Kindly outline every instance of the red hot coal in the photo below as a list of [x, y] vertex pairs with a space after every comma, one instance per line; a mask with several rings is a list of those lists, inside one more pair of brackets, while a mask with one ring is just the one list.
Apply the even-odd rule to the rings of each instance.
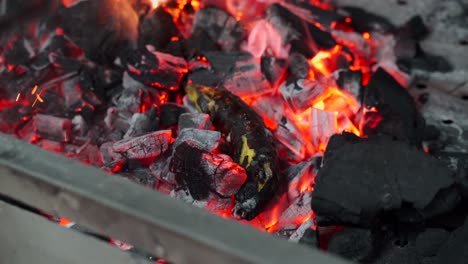
[[[431, 134], [407, 88], [411, 77], [397, 65], [400, 41], [418, 42], [427, 31], [422, 21], [415, 18], [399, 28], [385, 19], [358, 8], [337, 8], [327, 1], [284, 1], [96, 0], [92, 1], [62, 0], [48, 16], [26, 25], [19, 25], [16, 33], [0, 35], [0, 131], [107, 171], [200, 207], [226, 218], [234, 218], [261, 230], [284, 236], [290, 240], [319, 246], [353, 260], [370, 263], [376, 255], [384, 259], [394, 254], [393, 240], [402, 236], [415, 248], [422, 247], [419, 236], [448, 237], [436, 223], [437, 231], [427, 231], [429, 224], [459, 207], [462, 196], [457, 188], [458, 181], [444, 161], [424, 152], [422, 144]], [[438, 253], [412, 250], [416, 259], [439, 258]], [[119, 241], [112, 242], [127, 251], [133, 247]], [[69, 227], [71, 222], [63, 218], [60, 222]]]

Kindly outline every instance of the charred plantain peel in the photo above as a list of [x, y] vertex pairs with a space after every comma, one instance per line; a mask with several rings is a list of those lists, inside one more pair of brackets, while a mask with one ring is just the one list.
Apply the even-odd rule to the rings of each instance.
[[239, 191], [236, 196], [236, 202], [233, 212], [234, 215], [244, 219], [250, 220], [255, 217], [272, 197], [277, 189], [279, 181], [279, 175], [277, 167], [277, 154], [273, 143], [273, 139], [271, 134], [266, 127], [261, 117], [237, 96], [222, 87], [211, 87], [190, 84], [186, 86], [186, 91], [189, 99], [196, 107], [201, 112], [209, 114], [213, 125], [226, 137], [228, 153], [233, 159], [233, 160], [246, 169], [248, 177], [246, 182]]

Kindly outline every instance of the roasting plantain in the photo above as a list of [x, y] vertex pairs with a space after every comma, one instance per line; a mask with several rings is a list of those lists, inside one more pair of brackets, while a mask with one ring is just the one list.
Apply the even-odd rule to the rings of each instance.
[[235, 162], [244, 167], [248, 176], [247, 180], [236, 195], [236, 202], [232, 213], [237, 216], [248, 220], [252, 219], [260, 212], [262, 208], [272, 197], [277, 189], [279, 181], [279, 175], [277, 167], [277, 154], [273, 144], [273, 139], [271, 133], [265, 126], [262, 118], [238, 97], [222, 87], [212, 87], [189, 84], [186, 89], [189, 100], [195, 105], [198, 111], [209, 114], [213, 124], [226, 138], [228, 154], [232, 157]]

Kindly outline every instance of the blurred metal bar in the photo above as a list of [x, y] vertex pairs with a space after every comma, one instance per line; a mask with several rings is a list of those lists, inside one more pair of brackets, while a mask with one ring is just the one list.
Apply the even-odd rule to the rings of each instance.
[[58, 263], [65, 264], [100, 263], [127, 264], [149, 264], [149, 261], [145, 261], [132, 256], [126, 252], [121, 251], [109, 244], [90, 237], [78, 232], [73, 232], [57, 225], [42, 217], [0, 201], [0, 240], [2, 240], [0, 248], [0, 263], [19, 264], [27, 263], [42, 264]]
[[343, 264], [347, 262], [325, 254], [315, 249], [291, 243], [232, 221], [223, 219], [147, 188], [142, 187], [127, 180], [107, 174], [96, 169], [44, 150], [6, 135], [0, 134], [0, 193], [41, 210], [72, 219], [79, 224], [97, 233], [125, 241], [146, 252], [178, 264], [193, 263], [315, 263]]

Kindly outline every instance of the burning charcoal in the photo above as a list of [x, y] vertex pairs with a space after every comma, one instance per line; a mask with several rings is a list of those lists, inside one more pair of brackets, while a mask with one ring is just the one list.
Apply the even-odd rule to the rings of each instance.
[[312, 140], [312, 144], [317, 148], [319, 148], [321, 144], [325, 145], [330, 137], [336, 132], [338, 126], [337, 119], [337, 114], [334, 112], [330, 112], [324, 111], [314, 108], [311, 109], [310, 131]]
[[119, 175], [124, 177], [134, 182], [147, 187], [152, 187], [154, 184], [155, 179], [150, 170], [146, 168], [139, 168], [135, 169], [130, 172], [123, 172], [119, 174]]
[[87, 133], [88, 129], [88, 125], [84, 119], [81, 115], [75, 115], [72, 120], [73, 132], [80, 136], [84, 136]]
[[129, 75], [136, 80], [145, 84], [145, 85], [172, 90], [177, 90], [184, 74], [187, 72], [187, 63], [183, 58], [177, 57], [170, 54], [158, 52], [154, 51], [150, 46], [134, 51], [130, 51], [125, 58], [125, 63], [128, 69]]
[[407, 141], [416, 146], [420, 146], [421, 142], [422, 129], [424, 128], [424, 120], [419, 116], [413, 99], [406, 89], [399, 84], [392, 76], [380, 67], [373, 75], [370, 80], [364, 91], [364, 101], [367, 108], [376, 107], [383, 120], [373, 131], [374, 134], [378, 132], [394, 136], [401, 140]]
[[224, 76], [233, 75], [234, 71], [237, 62], [246, 61], [248, 62], [254, 59], [252, 55], [248, 53], [242, 52], [204, 52], [203, 54], [211, 65], [213, 71], [217, 74]]
[[8, 43], [11, 45], [7, 45], [8, 48], [4, 51], [5, 57], [5, 62], [9, 64], [16, 65], [25, 65], [29, 60], [35, 56], [35, 53], [31, 45], [30, 41], [24, 38], [20, 38], [12, 43]]
[[83, 102], [81, 88], [80, 90], [79, 81], [79, 77], [75, 77], [66, 80], [62, 82], [61, 89], [62, 87], [61, 91], [63, 94], [64, 99], [65, 97], [65, 105], [69, 110], [73, 110], [76, 108], [80, 107]]
[[0, 112], [0, 131], [3, 133], [15, 133], [18, 127], [26, 121], [23, 118], [30, 115], [31, 113], [31, 109], [28, 109], [18, 104], [11, 107], [5, 109], [1, 109]]
[[166, 154], [161, 156], [154, 162], [150, 165], [150, 169], [153, 174], [159, 180], [169, 184], [174, 185], [176, 184], [175, 176], [173, 172], [171, 171], [170, 166], [172, 157], [173, 156], [168, 153]]
[[114, 152], [120, 153], [129, 159], [142, 159], [155, 158], [163, 153], [168, 150], [169, 146], [172, 142], [172, 134], [170, 130], [163, 130], [144, 135], [139, 137], [133, 138], [128, 138], [114, 143], [113, 148]]
[[326, 50], [334, 48], [337, 44], [330, 32], [322, 30], [322, 29], [311, 23], [309, 23], [308, 26], [308, 30], [310, 35], [315, 42], [319, 48], [321, 50], [325, 49]]
[[372, 13], [370, 13], [361, 8], [357, 7], [343, 7], [342, 9], [346, 12], [351, 19], [349, 25], [356, 31], [360, 33], [370, 32], [375, 31], [379, 31], [388, 32], [393, 31], [395, 27], [391, 23], [390, 21], [385, 18]]
[[278, 121], [284, 116], [284, 102], [280, 97], [272, 95], [266, 95], [262, 96], [252, 103], [251, 106], [263, 119], [267, 127], [271, 129], [276, 129], [278, 125]]
[[221, 196], [227, 198], [233, 195], [235, 195], [240, 188], [246, 180], [247, 176], [244, 168], [233, 162], [231, 158], [226, 155], [214, 154], [207, 152], [202, 154], [201, 165], [208, 177], [210, 177], [211, 189]]
[[[174, 22], [171, 14], [166, 11], [163, 7], [158, 7], [141, 20], [139, 27], [139, 45], [144, 46], [148, 44], [152, 45], [158, 50], [164, 50], [168, 45], [173, 37], [180, 37], [180, 33], [177, 27]], [[156, 31], [159, 34], [155, 34]]]
[[291, 204], [279, 217], [277, 222], [272, 230], [275, 230], [287, 228], [298, 228], [303, 222], [306, 218], [308, 220], [312, 215], [312, 211], [310, 207], [312, 196], [312, 192], [308, 191], [303, 193], [295, 200]]
[[441, 229], [430, 228], [419, 234], [416, 238], [415, 242], [417, 251], [420, 256], [425, 257], [432, 257], [436, 255], [439, 249], [449, 239], [450, 234], [447, 230]]
[[159, 125], [162, 127], [166, 128], [178, 124], [178, 122], [180, 115], [181, 115], [187, 111], [185, 108], [173, 103], [166, 103], [161, 106], [160, 113], [160, 120]]
[[298, 242], [303, 238], [307, 231], [311, 229], [314, 225], [313, 219], [309, 219], [303, 223], [289, 238], [288, 240], [292, 242]]
[[192, 32], [187, 40], [187, 44], [189, 56], [195, 56], [199, 54], [200, 53], [212, 51], [217, 51], [221, 50], [221, 49], [215, 40], [211, 38], [208, 32], [202, 29], [198, 29], [193, 31]]
[[336, 82], [339, 88], [344, 91], [354, 96], [355, 99], [359, 99], [363, 88], [362, 87], [362, 72], [360, 71], [344, 70], [339, 70], [337, 74]]
[[[79, 73], [80, 80], [79, 84], [82, 89], [84, 93], [83, 98], [88, 98], [87, 94], [91, 93], [102, 101], [107, 101], [109, 97], [107, 93], [116, 86], [122, 82], [122, 75], [119, 71], [96, 65], [91, 66], [81, 67]], [[97, 105], [88, 100], [86, 100], [90, 103]]]
[[303, 21], [287, 9], [279, 4], [273, 4], [267, 9], [266, 16], [267, 21], [271, 24], [280, 32], [282, 36], [282, 41], [284, 45], [294, 39], [300, 39], [301, 35], [305, 30], [303, 25]]
[[125, 114], [129, 116], [129, 117], [135, 113], [138, 113], [141, 105], [142, 103], [142, 94], [145, 93], [145, 88], [140, 88], [142, 89], [131, 87], [133, 88], [127, 88], [122, 90], [120, 94], [117, 94], [115, 98], [114, 97], [115, 104], [118, 110], [121, 114]]
[[305, 150], [304, 146], [305, 144], [304, 139], [301, 134], [299, 130], [293, 125], [293, 123], [286, 118], [282, 118], [281, 123], [278, 127], [274, 133], [275, 138], [296, 156], [294, 160], [303, 160], [305, 156]]
[[59, 16], [61, 20], [61, 24], [67, 36], [71, 38], [75, 43], [85, 51], [89, 59], [104, 63], [112, 63], [119, 53], [121, 48], [127, 47], [136, 42], [136, 36], [138, 32], [138, 16], [128, 1], [122, 1], [117, 5], [111, 0], [106, 0], [102, 1], [81, 1], [66, 8], [59, 9]]
[[302, 54], [293, 52], [290, 56], [289, 59], [289, 71], [293, 79], [306, 79], [309, 75], [310, 70], [311, 72], [310, 65], [310, 64], [307, 58], [303, 55]]
[[213, 126], [211, 122], [210, 117], [208, 114], [200, 113], [185, 113], [180, 115], [178, 123], [179, 129], [180, 130], [191, 128], [205, 130], [211, 130]]
[[261, 66], [259, 62], [254, 62], [245, 64], [241, 63], [236, 63], [235, 72], [233, 76], [224, 82], [224, 86], [231, 92], [241, 97], [244, 96], [257, 96], [265, 94], [270, 93], [274, 90], [269, 81], [266, 79], [261, 70]]
[[63, 143], [51, 140], [43, 139], [42, 139], [36, 144], [39, 146], [44, 149], [51, 151], [58, 152], [56, 153], [61, 153], [65, 150], [64, 149]]
[[102, 144], [99, 149], [100, 150], [101, 158], [105, 164], [110, 163], [114, 161], [119, 161], [124, 159], [124, 157], [119, 153], [114, 152], [113, 148], [113, 144], [115, 144], [111, 142], [107, 142], [103, 144]]
[[312, 186], [316, 173], [317, 168], [314, 168], [316, 161], [315, 159], [309, 159], [311, 160], [304, 161], [300, 163], [290, 166], [287, 171], [288, 179], [289, 183], [288, 190], [288, 199], [291, 201], [296, 200], [303, 192], [307, 190], [308, 187]]
[[196, 13], [195, 20], [192, 28], [192, 32], [203, 31], [207, 33], [207, 35], [219, 45], [223, 51], [231, 51], [238, 50], [241, 42], [245, 33], [244, 29], [240, 23], [239, 23], [231, 16], [226, 12], [220, 9], [212, 7], [208, 7], [200, 10]]
[[314, 80], [302, 79], [299, 79], [288, 82], [286, 82], [281, 85], [279, 90], [283, 97], [295, 111], [302, 112], [316, 103], [322, 100], [325, 93], [327, 89], [326, 85]]
[[261, 62], [261, 66], [262, 72], [273, 87], [278, 87], [280, 83], [283, 79], [286, 73], [287, 68], [287, 64], [286, 60], [278, 59], [274, 57], [262, 57]]
[[201, 85], [213, 86], [217, 86], [217, 85], [222, 83], [222, 77], [217, 74], [213, 73], [211, 70], [203, 69], [202, 70], [198, 70], [194, 72], [190, 72], [188, 75], [188, 79], [190, 83]]
[[371, 232], [370, 230], [355, 228], [347, 227], [333, 235], [329, 242], [328, 247], [329, 252], [336, 254], [349, 260], [357, 262], [361, 262], [371, 255], [373, 251], [373, 244]]
[[97, 146], [92, 144], [91, 145], [89, 141], [88, 142], [79, 147], [76, 151], [75, 156], [76, 159], [87, 164], [93, 165], [96, 166], [101, 166], [104, 162], [101, 155], [100, 154], [100, 150]]
[[171, 165], [171, 170], [175, 175], [177, 183], [185, 187], [189, 190], [191, 196], [196, 200], [204, 200], [208, 198], [210, 189], [210, 177], [199, 167], [202, 162], [202, 156], [204, 151], [198, 148], [196, 143], [192, 141], [185, 141], [174, 147], [174, 153]]
[[224, 213], [230, 211], [232, 207], [232, 201], [230, 198], [226, 199], [227, 198], [221, 198], [215, 194], [211, 193], [203, 200], [198, 200], [193, 198], [190, 192], [186, 189], [179, 189], [181, 190], [171, 192], [171, 196], [200, 208], [204, 208], [209, 210], [213, 212], [222, 212]]
[[277, 154], [273, 144], [273, 138], [264, 124], [262, 118], [243, 101], [223, 87], [214, 88], [205, 86], [187, 85], [186, 90], [188, 97], [193, 104], [197, 105], [200, 111], [209, 114], [214, 126], [227, 137], [226, 141], [228, 148], [228, 154], [234, 157], [234, 161], [246, 169], [248, 177], [247, 181], [242, 187], [236, 195], [236, 204], [233, 210], [234, 215], [249, 220], [255, 217], [261, 209], [271, 198], [277, 190], [279, 179], [280, 179], [277, 168]]
[[313, 24], [301, 19], [287, 8], [277, 3], [270, 6], [267, 10], [266, 19], [279, 30], [282, 35], [283, 43], [291, 42], [293, 50], [301, 53], [307, 57], [312, 57], [314, 53], [321, 49], [331, 49], [337, 44], [330, 33], [323, 30]]
[[175, 149], [181, 144], [186, 141], [192, 141], [196, 143], [200, 149], [207, 151], [211, 151], [217, 147], [219, 143], [221, 137], [221, 133], [217, 131], [205, 130], [190, 128], [185, 129], [181, 129], [179, 135], [174, 143], [173, 148]]
[[148, 133], [154, 131], [158, 130], [158, 124], [157, 109], [153, 108], [145, 113], [135, 113], [132, 117], [130, 122], [130, 126], [126, 133], [123, 138], [137, 137]]
[[311, 12], [315, 21], [325, 26], [331, 26], [333, 22], [337, 22], [343, 19], [343, 16], [341, 15], [337, 12], [330, 10], [320, 8], [307, 1], [296, 1], [295, 5], [296, 5]]
[[[433, 216], [431, 212], [435, 203], [441, 203], [436, 211], [438, 215], [453, 209], [457, 204], [451, 201], [443, 204], [444, 200], [454, 192], [449, 188], [454, 186], [454, 180], [450, 171], [442, 162], [399, 141], [394, 141], [386, 136], [378, 136], [367, 139], [360, 139], [353, 135], [346, 133], [342, 135], [336, 135], [331, 138], [326, 151], [323, 164], [317, 175], [312, 206], [319, 224], [339, 224], [348, 223], [364, 226], [368, 226], [379, 218], [379, 214], [385, 212], [395, 215], [401, 222], [420, 222]], [[369, 190], [363, 193], [363, 189]]]
[[39, 136], [50, 139], [55, 140], [62, 142], [70, 142], [72, 135], [72, 121], [69, 119], [52, 116], [42, 114], [38, 114], [34, 116], [35, 131]]

